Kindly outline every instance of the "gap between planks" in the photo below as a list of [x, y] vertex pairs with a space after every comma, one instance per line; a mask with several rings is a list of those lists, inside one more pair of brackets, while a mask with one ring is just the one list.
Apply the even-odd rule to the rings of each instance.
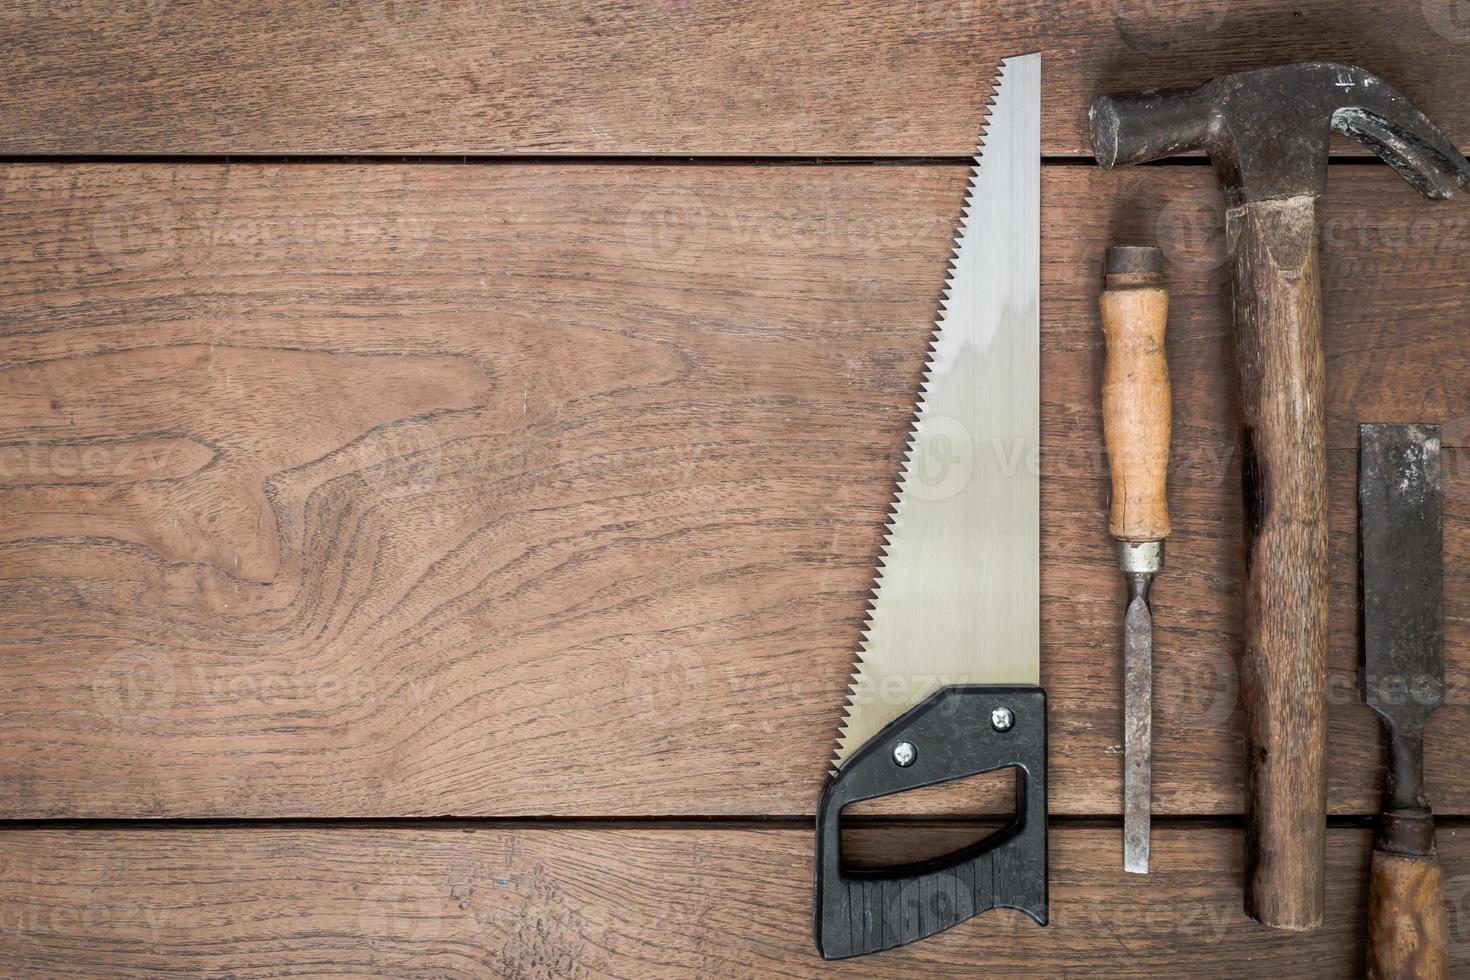
[[[94, 154], [56, 155], [0, 154], [0, 165], [86, 165], [90, 164], [147, 165], [228, 165], [232, 164], [325, 165], [379, 164], [395, 166], [476, 165], [677, 166], [724, 167], [815, 166], [896, 166], [900, 167], [963, 166], [972, 163], [973, 155], [957, 156], [851, 155], [696, 155], [544, 154], [397, 155], [393, 154]], [[1202, 156], [1180, 155], [1142, 164], [1151, 167], [1185, 167], [1210, 166], [1210, 161]], [[1093, 158], [1052, 155], [1041, 156], [1043, 166], [1070, 167], [1095, 167]], [[1335, 165], [1385, 166], [1380, 158], [1331, 155], [1328, 162]]]
[[[730, 817], [592, 815], [577, 817], [472, 817], [450, 816], [401, 817], [271, 817], [163, 818], [129, 817], [105, 818], [0, 819], [0, 831], [49, 830], [175, 830], [253, 828], [288, 830], [292, 829], [373, 830], [434, 826], [471, 832], [527, 829], [550, 830], [605, 830], [728, 831], [804, 830], [813, 828], [813, 818], [787, 815], [753, 815]], [[844, 817], [844, 828], [994, 827], [1004, 822], [1003, 815], [883, 815]], [[1151, 824], [1156, 829], [1199, 830], [1242, 830], [1246, 822], [1242, 815], [1156, 815]], [[1122, 816], [1096, 815], [1051, 815], [1048, 826], [1058, 831], [1122, 829]], [[1364, 815], [1329, 815], [1326, 827], [1336, 830], [1371, 830], [1377, 818]], [[1470, 828], [1470, 816], [1436, 816], [1436, 826], [1443, 831]]]

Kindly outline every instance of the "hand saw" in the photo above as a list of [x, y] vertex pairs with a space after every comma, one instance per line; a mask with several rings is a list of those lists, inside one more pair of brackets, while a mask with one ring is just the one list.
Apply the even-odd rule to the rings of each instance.
[[[1039, 675], [1039, 295], [1040, 55], [1031, 54], [1002, 61], [972, 171], [875, 581], [833, 765], [817, 811], [815, 936], [821, 956], [831, 960], [881, 950], [924, 938], [995, 906], [1019, 908], [1044, 925], [1047, 917], [1046, 707]], [[882, 869], [847, 867], [841, 857], [840, 813], [850, 803], [1014, 766], [1018, 791], [1016, 815], [1006, 828], [947, 857]]]

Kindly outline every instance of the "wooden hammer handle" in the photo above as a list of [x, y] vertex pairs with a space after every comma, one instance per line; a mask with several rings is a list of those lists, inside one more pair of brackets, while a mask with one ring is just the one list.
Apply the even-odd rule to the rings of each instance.
[[1249, 202], [1226, 210], [1226, 228], [1231, 270], [1244, 439], [1242, 469], [1246, 524], [1245, 644], [1241, 666], [1241, 692], [1246, 715], [1247, 863], [1246, 911], [1267, 926], [1296, 930], [1313, 929], [1321, 923], [1324, 899], [1326, 786], [1324, 764], [1325, 726], [1325, 681], [1329, 571], [1320, 294], [1313, 197]]
[[1100, 305], [1106, 352], [1102, 393], [1103, 425], [1112, 483], [1108, 531], [1119, 541], [1163, 541], [1171, 532], [1166, 495], [1171, 419], [1170, 389], [1164, 342], [1169, 297], [1161, 271], [1162, 257], [1157, 248], [1109, 248], [1105, 265], [1106, 277]]

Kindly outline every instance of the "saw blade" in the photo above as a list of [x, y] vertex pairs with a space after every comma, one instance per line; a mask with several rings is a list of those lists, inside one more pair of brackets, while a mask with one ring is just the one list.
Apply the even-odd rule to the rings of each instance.
[[974, 160], [910, 434], [901, 468], [833, 763], [835, 769], [882, 728], [941, 687], [959, 683], [1039, 684], [1039, 307], [1040, 55], [1012, 57], [1001, 63]]

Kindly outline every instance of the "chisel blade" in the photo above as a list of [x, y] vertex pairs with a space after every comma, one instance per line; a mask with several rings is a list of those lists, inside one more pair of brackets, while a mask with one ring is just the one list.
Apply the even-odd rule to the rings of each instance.
[[1153, 628], [1151, 613], [1147, 600], [1148, 578], [1136, 575], [1130, 585], [1131, 597], [1124, 624], [1125, 693], [1124, 852], [1124, 871], [1146, 875], [1149, 869], [1151, 805], [1151, 715]]
[[1421, 732], [1430, 713], [1444, 701], [1443, 611], [1443, 485], [1440, 427], [1426, 424], [1364, 424], [1360, 426], [1359, 514], [1364, 638], [1361, 649], [1359, 681], [1362, 698], [1394, 731]]

